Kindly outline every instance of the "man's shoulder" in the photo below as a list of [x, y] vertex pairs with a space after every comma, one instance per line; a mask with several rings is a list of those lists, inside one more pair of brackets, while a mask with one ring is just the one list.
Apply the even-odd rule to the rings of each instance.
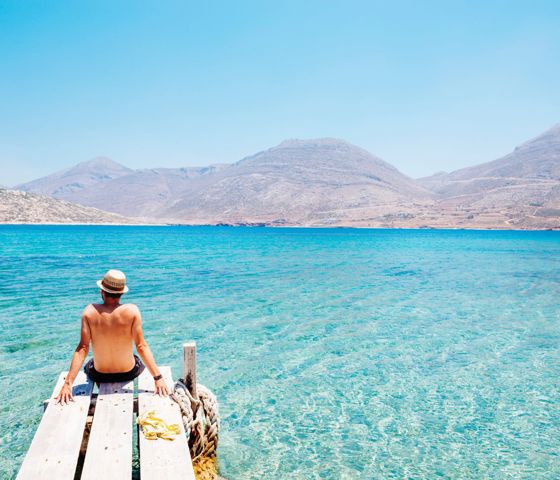
[[140, 311], [137, 305], [132, 303], [128, 303], [124, 304], [120, 304], [122, 305], [120, 306], [122, 310], [123, 311], [129, 314], [136, 315], [140, 313]]
[[87, 317], [93, 315], [97, 311], [95, 307], [97, 306], [94, 304], [88, 304], [84, 309], [82, 315], [83, 316]]

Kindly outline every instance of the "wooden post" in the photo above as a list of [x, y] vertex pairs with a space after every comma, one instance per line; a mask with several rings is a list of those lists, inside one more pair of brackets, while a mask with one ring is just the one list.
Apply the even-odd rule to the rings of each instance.
[[194, 399], [198, 399], [196, 388], [196, 342], [192, 341], [183, 344], [184, 361], [183, 364], [183, 379], [185, 384], [189, 390]]

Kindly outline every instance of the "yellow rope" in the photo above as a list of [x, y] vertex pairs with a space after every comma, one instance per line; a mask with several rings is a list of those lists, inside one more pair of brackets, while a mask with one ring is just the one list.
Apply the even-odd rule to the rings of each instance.
[[147, 440], [155, 440], [159, 438], [170, 441], [174, 440], [176, 435], [180, 434], [180, 428], [178, 424], [168, 424], [162, 419], [156, 416], [155, 410], [151, 410], [144, 413], [137, 418], [137, 424], [141, 426], [142, 431]]

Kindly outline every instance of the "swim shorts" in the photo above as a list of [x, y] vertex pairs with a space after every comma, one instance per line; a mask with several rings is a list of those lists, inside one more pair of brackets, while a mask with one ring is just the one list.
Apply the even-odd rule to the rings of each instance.
[[137, 355], [134, 355], [135, 361], [135, 365], [130, 371], [113, 373], [103, 373], [95, 370], [93, 362], [93, 358], [88, 361], [84, 367], [84, 371], [86, 374], [92, 381], [102, 383], [118, 382], [131, 381], [140, 375], [145, 370], [145, 366]]

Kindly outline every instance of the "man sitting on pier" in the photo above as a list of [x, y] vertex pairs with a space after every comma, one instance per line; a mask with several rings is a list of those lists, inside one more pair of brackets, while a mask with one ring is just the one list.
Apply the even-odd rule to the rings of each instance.
[[93, 349], [93, 358], [85, 365], [84, 370], [89, 378], [97, 383], [130, 381], [137, 377], [146, 368], [139, 357], [133, 354], [132, 341], [136, 346], [136, 350], [146, 365], [155, 382], [155, 393], [168, 396], [169, 392], [156, 364], [151, 351], [143, 336], [141, 315], [137, 306], [133, 304], [120, 304], [120, 296], [128, 291], [125, 274], [118, 270], [109, 270], [97, 284], [100, 288], [103, 303], [87, 305], [82, 315], [80, 341], [73, 355], [69, 371], [64, 383], [55, 401], [65, 404], [72, 400], [72, 385], [89, 351], [90, 341]]

